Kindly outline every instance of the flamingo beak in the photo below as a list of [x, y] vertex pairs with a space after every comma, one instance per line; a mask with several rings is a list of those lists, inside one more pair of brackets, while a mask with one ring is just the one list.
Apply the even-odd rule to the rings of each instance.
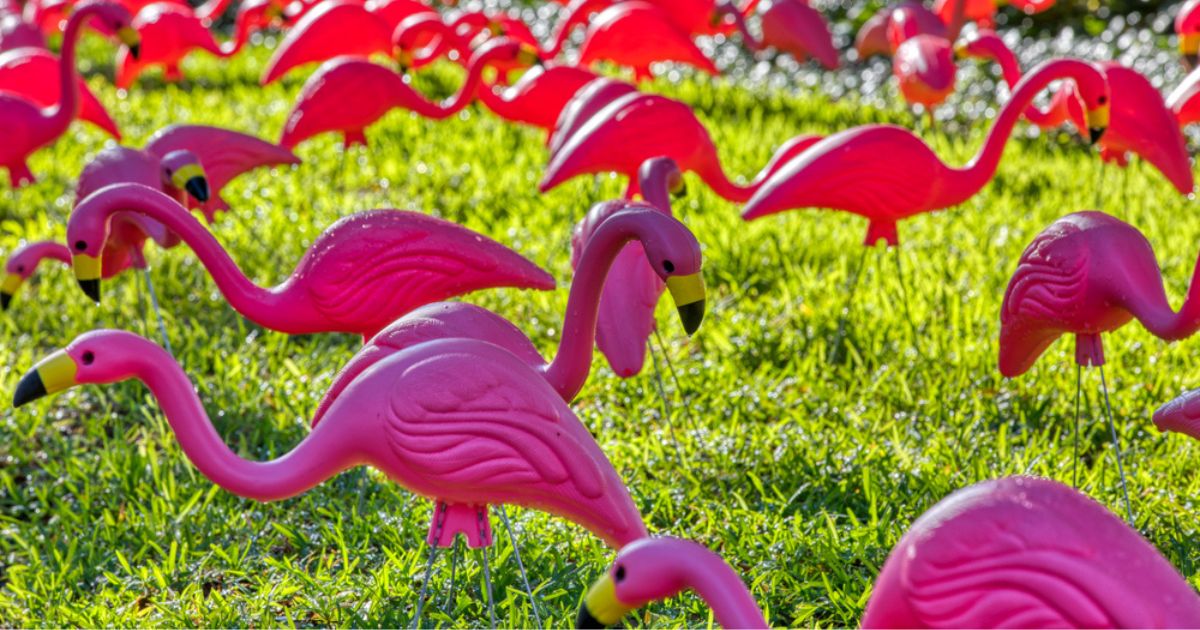
[[703, 276], [699, 273], [681, 276], [671, 276], [666, 279], [666, 284], [678, 311], [685, 331], [689, 335], [694, 334], [699, 328], [704, 318], [706, 298], [706, 291]]
[[172, 185], [177, 188], [185, 190], [194, 198], [202, 203], [208, 201], [210, 195], [210, 191], [205, 172], [199, 164], [186, 164], [174, 172], [171, 176]]
[[77, 384], [76, 376], [77, 368], [73, 359], [63, 350], [59, 350], [50, 355], [37, 364], [19, 380], [13, 399], [13, 407], [16, 408], [43, 397], [69, 388]]
[[542, 65], [542, 61], [537, 49], [526, 43], [522, 43], [519, 48], [517, 59], [518, 63], [527, 66]]
[[401, 74], [406, 74], [413, 64], [413, 53], [408, 50], [401, 50], [396, 54], [396, 58]]
[[955, 43], [953, 50], [955, 59], [960, 61], [968, 59], [970, 56], [967, 44], [964, 42]]
[[20, 275], [8, 273], [3, 275], [3, 279], [0, 283], [0, 310], [7, 310], [13, 298], [23, 282], [23, 278]]
[[682, 174], [678, 174], [670, 183], [669, 188], [669, 192], [672, 198], [677, 199], [687, 196], [687, 186]]
[[117, 35], [120, 41], [129, 48], [129, 52], [134, 60], [138, 59], [140, 52], [140, 37], [137, 31], [129, 26], [124, 26], [117, 30]]
[[591, 587], [586, 596], [583, 604], [578, 611], [575, 627], [582, 629], [590, 629], [610, 627], [619, 622], [632, 608], [621, 603], [617, 598], [615, 592], [615, 585], [611, 576], [607, 572]]
[[1110, 116], [1110, 107], [1107, 103], [1087, 112], [1087, 123], [1091, 143], [1094, 144], [1100, 140], [1109, 124]]
[[75, 254], [73, 258], [73, 266], [76, 278], [83, 292], [96, 303], [100, 302], [101, 261], [99, 257], [95, 257], [84, 254]]
[[1196, 65], [1198, 56], [1200, 56], [1200, 33], [1188, 33], [1179, 36], [1179, 45], [1180, 51], [1190, 67]]

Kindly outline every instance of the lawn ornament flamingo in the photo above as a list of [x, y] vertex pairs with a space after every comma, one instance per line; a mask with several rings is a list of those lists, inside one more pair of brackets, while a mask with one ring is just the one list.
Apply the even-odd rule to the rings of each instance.
[[855, 49], [858, 60], [864, 60], [875, 55], [891, 55], [895, 50], [887, 35], [892, 21], [896, 18], [907, 22], [906, 31], [912, 36], [919, 34], [930, 34], [948, 39], [946, 25], [938, 16], [916, 0], [905, 0], [897, 4], [890, 5], [878, 11], [862, 25], [856, 35]]
[[456, 95], [445, 103], [430, 102], [418, 92], [400, 75], [391, 70], [364, 60], [349, 58], [332, 60], [322, 65], [305, 83], [286, 121], [280, 142], [285, 148], [291, 148], [306, 139], [324, 132], [337, 131], [343, 133], [343, 144], [347, 148], [355, 144], [367, 145], [364, 129], [396, 107], [406, 108], [431, 119], [444, 119], [462, 110], [475, 98], [484, 68], [496, 62], [512, 60], [529, 66], [539, 61], [534, 50], [527, 45], [502, 37], [487, 42], [476, 51], [468, 67], [467, 79]]
[[552, 157], [564, 143], [594, 115], [616, 99], [638, 91], [634, 85], [626, 82], [606, 77], [598, 77], [579, 89], [565, 104], [548, 137], [548, 146]]
[[600, 61], [607, 61], [633, 69], [637, 81], [654, 78], [649, 65], [656, 62], [672, 61], [692, 66], [713, 76], [719, 75], [719, 71], [713, 63], [696, 45], [689, 34], [681, 29], [664, 10], [641, 0], [631, 0], [617, 3], [601, 12], [589, 25], [588, 30], [579, 52], [579, 65], [588, 66]]
[[56, 260], [68, 266], [71, 261], [70, 252], [64, 244], [54, 241], [35, 241], [13, 250], [4, 266], [4, 273], [0, 280], [0, 310], [7, 310], [21, 286], [31, 277], [43, 260]]
[[755, 53], [771, 48], [791, 55], [799, 62], [803, 62], [811, 56], [829, 71], [839, 68], [838, 54], [828, 25], [820, 13], [802, 0], [770, 0], [759, 7], [761, 38], [752, 34], [742, 11], [727, 1], [717, 9], [723, 15], [730, 15], [741, 33], [744, 45]]
[[186, 6], [167, 2], [155, 2], [144, 7], [134, 18], [134, 26], [143, 41], [142, 55], [134, 58], [126, 47], [118, 51], [116, 84], [119, 89], [130, 88], [144, 69], [154, 66], [163, 66], [165, 81], [179, 81], [183, 76], [179, 66], [184, 58], [194, 50], [204, 50], [219, 58], [227, 58], [237, 54], [248, 41], [251, 31], [261, 27], [277, 17], [277, 5], [268, 0], [242, 6], [237, 19], [234, 41], [218, 44], [202, 19]]
[[[902, 95], [908, 104], [921, 106], [928, 115], [931, 125], [935, 123], [934, 109], [945, 101], [954, 90], [957, 69], [952, 46], [948, 40], [934, 35], [922, 34], [899, 40], [893, 58], [893, 74], [896, 78]], [[896, 29], [897, 22], [893, 22], [892, 30]]]
[[505, 120], [527, 124], [545, 130], [548, 140], [564, 108], [582, 88], [598, 78], [596, 74], [586, 69], [574, 66], [553, 65], [535, 67], [523, 74], [515, 84], [499, 91], [497, 86], [485, 84], [478, 91], [478, 98], [488, 109]]
[[[648, 535], [641, 516], [621, 479], [590, 434], [547, 382], [513, 353], [489, 343], [470, 339], [434, 340], [388, 356], [353, 381], [330, 406], [324, 420], [286, 455], [267, 462], [249, 461], [234, 453], [215, 431], [189, 379], [172, 357], [158, 346], [127, 331], [102, 330], [84, 334], [31, 369], [18, 384], [13, 403], [15, 407], [80, 384], [103, 384], [133, 379], [144, 382], [161, 407], [186, 456], [207, 478], [232, 493], [260, 501], [275, 501], [297, 495], [350, 468], [366, 464], [382, 471], [394, 482], [437, 503], [427, 540], [431, 550], [415, 617], [418, 624], [428, 579], [439, 548], [450, 546], [461, 532], [473, 549], [482, 547], [486, 577], [487, 550], [492, 540], [487, 506], [511, 504], [545, 511], [578, 524], [617, 549]], [[489, 612], [493, 611], [489, 576], [488, 587]]]
[[52, 143], [65, 132], [78, 110], [79, 97], [77, 87], [78, 76], [75, 69], [75, 52], [80, 30], [86, 20], [97, 20], [113, 29], [133, 54], [137, 52], [138, 36], [132, 28], [130, 15], [120, 6], [107, 2], [85, 2], [78, 6], [72, 14], [65, 32], [59, 67], [60, 99], [51, 107], [42, 107], [39, 103], [8, 93], [0, 93], [0, 136], [6, 139], [0, 146], [0, 167], [7, 168], [13, 188], [19, 187], [35, 180], [26, 163], [28, 156], [38, 149]]
[[[1125, 477], [1103, 369], [1105, 361], [1100, 335], [1113, 331], [1135, 318], [1152, 334], [1169, 342], [1188, 337], [1200, 328], [1200, 264], [1193, 275], [1188, 294], [1178, 314], [1171, 309], [1152, 247], [1142, 234], [1128, 224], [1100, 212], [1079, 212], [1062, 217], [1037, 236], [1023, 253], [1007, 289], [1001, 309], [1001, 325], [999, 345], [999, 372], [1010, 378], [1024, 374], [1061, 334], [1074, 334], [1077, 377], [1075, 440], [1077, 460], [1079, 409], [1083, 366], [1098, 366], [1106, 408], [1124, 490]], [[1133, 518], [1127, 491], [1124, 496], [1131, 523]]]
[[[0, 53], [0, 91], [19, 96], [44, 109], [51, 107], [61, 99], [61, 87], [57, 73], [60, 62], [59, 57], [44, 49], [27, 47]], [[75, 82], [78, 93], [78, 119], [89, 123], [104, 131], [117, 140], [121, 139], [119, 129], [106, 110], [81, 77], [75, 76]]]
[[1180, 52], [1186, 65], [1190, 67], [1196, 66], [1198, 54], [1200, 50], [1200, 0], [1187, 0], [1181, 6], [1175, 18], [1174, 25]]
[[[957, 57], [991, 60], [996, 62], [1000, 67], [1003, 79], [1010, 89], [1016, 86], [1020, 81], [1022, 74], [1018, 59], [1014, 53], [994, 31], [982, 29], [955, 44], [955, 52]], [[1071, 90], [1059, 89], [1054, 92], [1048, 106], [1044, 108], [1034, 105], [1027, 108], [1023, 115], [1030, 122], [1044, 130], [1058, 128], [1071, 119], [1067, 101], [1074, 96]]]
[[119, 212], [135, 212], [161, 223], [194, 251], [232, 307], [248, 319], [264, 327], [289, 334], [344, 332], [370, 337], [403, 314], [428, 303], [487, 288], [512, 287], [548, 290], [555, 286], [549, 274], [495, 241], [449, 222], [414, 212], [395, 210], [375, 210], [350, 215], [334, 223], [318, 236], [290, 276], [274, 288], [258, 287], [244, 275], [213, 236], [177, 202], [161, 192], [140, 184], [119, 184], [99, 190], [77, 206], [69, 219], [67, 231], [76, 277], [85, 294], [99, 302], [102, 257], [111, 232], [110, 219]]
[[[663, 96], [633, 92], [614, 99], [564, 137], [560, 146], [552, 149], [550, 162], [538, 188], [545, 193], [577, 175], [615, 172], [628, 176], [627, 198], [637, 192], [637, 171], [646, 160], [656, 157], [670, 157], [682, 171], [693, 171], [717, 194], [730, 201], [746, 201], [789, 158], [799, 154], [820, 139], [816, 136], [802, 135], [785, 142], [751, 184], [742, 185], [732, 182], [722, 168], [715, 146], [705, 128], [688, 105]], [[562, 134], [567, 132], [560, 128], [554, 135]]]

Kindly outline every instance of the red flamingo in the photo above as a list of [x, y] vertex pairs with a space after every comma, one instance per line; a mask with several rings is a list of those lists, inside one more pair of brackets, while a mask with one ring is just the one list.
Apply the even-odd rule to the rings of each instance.
[[483, 69], [498, 60], [518, 61], [528, 66], [538, 61], [536, 54], [529, 46], [503, 38], [489, 41], [478, 49], [469, 64], [467, 79], [455, 97], [443, 104], [429, 101], [413, 88], [405, 78], [390, 69], [359, 59], [349, 58], [332, 60], [322, 65], [305, 83], [285, 124], [280, 144], [289, 149], [306, 139], [321, 133], [336, 131], [343, 133], [343, 145], [368, 144], [363, 130], [397, 106], [409, 109], [427, 118], [444, 119], [464, 109], [475, 98]]
[[1175, 18], [1174, 27], [1178, 40], [1180, 52], [1186, 64], [1190, 66], [1195, 66], [1197, 62], [1198, 52], [1200, 52], [1200, 0], [1186, 0], [1181, 6]]
[[828, 25], [821, 14], [802, 0], [769, 0], [766, 4], [759, 5], [760, 26], [762, 33], [761, 38], [753, 35], [742, 12], [731, 4], [725, 3], [718, 10], [723, 14], [731, 15], [742, 36], [744, 44], [751, 50], [757, 52], [772, 48], [791, 55], [799, 62], [803, 62], [811, 56], [827, 69], [832, 70], [839, 67], [838, 54]]
[[579, 65], [590, 65], [600, 61], [607, 61], [633, 69], [637, 80], [652, 78], [651, 63], [672, 61], [689, 65], [714, 76], [720, 74], [715, 65], [696, 45], [689, 34], [681, 29], [663, 9], [641, 0], [632, 0], [618, 3], [602, 11], [590, 24], [579, 54]]
[[895, 51], [888, 35], [890, 25], [893, 19], [901, 19], [908, 23], [907, 29], [911, 35], [924, 34], [934, 35], [948, 39], [946, 25], [938, 16], [916, 0], [905, 0], [897, 4], [890, 5], [878, 11], [862, 25], [856, 36], [855, 49], [859, 60], [863, 60], [875, 55], [890, 55]]
[[1001, 111], [978, 154], [963, 168], [953, 168], [942, 162], [932, 150], [911, 131], [891, 125], [865, 125], [834, 134], [782, 165], [757, 191], [744, 209], [743, 218], [751, 220], [795, 208], [826, 208], [855, 213], [869, 220], [865, 245], [873, 245], [882, 238], [889, 246], [898, 244], [897, 222], [913, 215], [956, 206], [976, 195], [992, 178], [1019, 116], [1039, 92], [1054, 80], [1070, 78], [1078, 84], [1087, 106], [1088, 125], [1093, 140], [1099, 139], [1107, 125], [1110, 95], [1105, 76], [1093, 65], [1076, 60], [1060, 59], [1043, 63], [1022, 79]]
[[7, 169], [13, 187], [19, 187], [35, 179], [26, 162], [28, 156], [38, 149], [53, 143], [65, 132], [78, 110], [79, 94], [77, 89], [78, 77], [75, 68], [75, 53], [78, 37], [85, 20], [96, 20], [112, 28], [133, 53], [137, 52], [137, 35], [131, 27], [132, 20], [127, 11], [117, 5], [107, 2], [92, 2], [76, 8], [67, 24], [59, 67], [60, 100], [48, 107], [11, 93], [0, 93], [0, 137], [5, 139], [0, 145], [0, 166]]
[[656, 157], [669, 157], [684, 171], [694, 172], [717, 194], [730, 201], [746, 201], [781, 166], [791, 157], [799, 154], [819, 140], [817, 136], [801, 135], [782, 145], [752, 183], [744, 186], [731, 181], [722, 168], [715, 146], [705, 128], [687, 104], [659, 95], [631, 93], [610, 102], [573, 132], [552, 155], [538, 190], [545, 192], [576, 176], [616, 171], [628, 178], [627, 198], [638, 192], [636, 174], [646, 160]]
[[[49, 108], [59, 101], [62, 95], [59, 78], [57, 74], [60, 62], [59, 57], [43, 49], [26, 47], [0, 53], [0, 91], [18, 96], [43, 108]], [[94, 125], [118, 140], [122, 138], [116, 124], [83, 79], [77, 76], [75, 82], [79, 100], [78, 119]]]
[[479, 100], [491, 111], [505, 120], [527, 124], [545, 130], [548, 139], [564, 108], [580, 89], [598, 78], [595, 73], [580, 67], [555, 65], [531, 68], [513, 85], [498, 92], [496, 86], [484, 84], [478, 91]]

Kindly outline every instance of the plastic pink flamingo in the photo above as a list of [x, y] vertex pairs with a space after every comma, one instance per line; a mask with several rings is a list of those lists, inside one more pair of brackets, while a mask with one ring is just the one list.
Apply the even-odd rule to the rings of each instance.
[[[1015, 54], [994, 31], [983, 29], [961, 41], [955, 47], [956, 56], [992, 60], [996, 62], [1000, 67], [1003, 78], [1011, 89], [1021, 80], [1022, 72]], [[1067, 103], [1074, 94], [1071, 90], [1060, 89], [1055, 91], [1048, 106], [1044, 109], [1032, 104], [1024, 113], [1024, 117], [1030, 122], [1042, 129], [1051, 129], [1059, 127], [1071, 119]]]
[[1175, 17], [1174, 26], [1178, 41], [1180, 52], [1188, 66], [1196, 66], [1198, 54], [1200, 50], [1200, 0], [1186, 0], [1181, 6]]
[[290, 149], [313, 135], [334, 131], [342, 132], [344, 145], [368, 144], [363, 130], [394, 108], [403, 107], [428, 118], [444, 119], [462, 110], [473, 100], [480, 84], [483, 69], [496, 61], [516, 60], [529, 65], [537, 62], [536, 53], [529, 46], [499, 37], [489, 41], [477, 50], [469, 65], [467, 79], [454, 98], [443, 104], [429, 101], [412, 87], [402, 76], [387, 68], [359, 59], [335, 59], [325, 63], [305, 83], [285, 124], [279, 144]]
[[1152, 545], [1103, 506], [1086, 495], [1051, 480], [1017, 476], [981, 483], [952, 493], [919, 518], [892, 551], [874, 587], [863, 621], [864, 628], [1141, 627], [1193, 627], [1200, 623], [1200, 600], [1191, 586]]
[[770, 628], [744, 582], [720, 556], [698, 543], [676, 538], [643, 538], [622, 548], [618, 553], [611, 568], [590, 588], [579, 610], [575, 624], [576, 628], [601, 628], [615, 625], [630, 612], [653, 602], [668, 599], [685, 590], [694, 590], [711, 608], [717, 624], [725, 628]]
[[80, 32], [85, 20], [95, 19], [111, 27], [133, 52], [137, 51], [138, 37], [131, 27], [131, 18], [123, 8], [106, 1], [80, 4], [73, 13], [65, 31], [62, 56], [59, 65], [60, 100], [49, 108], [11, 93], [0, 93], [0, 134], [5, 140], [0, 146], [0, 166], [7, 169], [13, 186], [17, 187], [35, 180], [26, 163], [29, 154], [52, 143], [65, 132], [78, 110], [79, 97], [77, 87], [78, 76], [75, 70], [75, 49]]
[[718, 10], [722, 14], [731, 15], [741, 34], [745, 45], [752, 51], [758, 52], [771, 48], [791, 55], [801, 63], [811, 56], [827, 69], [832, 70], [839, 67], [838, 54], [828, 25], [822, 15], [803, 0], [771, 0], [759, 6], [761, 37], [754, 37], [741, 11], [729, 3], [722, 4]]
[[0, 310], [7, 310], [20, 287], [31, 277], [43, 260], [55, 260], [69, 265], [71, 261], [70, 252], [64, 244], [54, 241], [35, 241], [27, 244], [13, 251], [5, 264], [3, 277], [0, 281]]
[[587, 66], [600, 61], [607, 61], [633, 69], [637, 80], [652, 78], [651, 63], [673, 61], [689, 65], [714, 76], [720, 74], [715, 65], [695, 44], [688, 33], [682, 30], [664, 10], [641, 0], [631, 0], [618, 3], [602, 11], [590, 24], [579, 53], [579, 64]]
[[484, 85], [478, 91], [479, 100], [491, 111], [505, 120], [527, 124], [545, 130], [548, 138], [566, 105], [584, 86], [597, 79], [597, 74], [580, 67], [555, 65], [546, 67], [536, 67], [522, 75], [515, 84], [498, 92], [496, 86]]
[[630, 83], [606, 77], [598, 77], [582, 87], [569, 99], [561, 111], [548, 138], [551, 157], [562, 147], [565, 142], [593, 116], [611, 102], [621, 97], [637, 92], [637, 88]]
[[629, 178], [627, 197], [637, 193], [636, 172], [646, 160], [656, 157], [670, 157], [682, 171], [693, 171], [717, 194], [731, 201], [745, 201], [789, 158], [802, 152], [821, 138], [809, 135], [793, 138], [780, 147], [752, 183], [743, 186], [732, 182], [722, 169], [716, 148], [704, 126], [686, 104], [663, 96], [631, 92], [613, 100], [581, 124], [554, 149], [539, 188], [543, 193], [576, 176], [616, 171]]
[[[1080, 388], [1083, 366], [1099, 366], [1109, 425], [1117, 455], [1123, 489], [1126, 483], [1103, 370], [1105, 361], [1100, 335], [1116, 330], [1135, 317], [1151, 334], [1168, 341], [1185, 338], [1200, 329], [1200, 264], [1196, 268], [1187, 296], [1178, 314], [1170, 309], [1152, 247], [1134, 227], [1100, 212], [1079, 212], [1062, 217], [1037, 236], [1025, 250], [1010, 281], [1002, 304], [999, 349], [999, 370], [1005, 377], [1016, 377], [1026, 372], [1057, 337], [1067, 333], [1075, 335], [1075, 352]], [[1077, 390], [1076, 449], [1079, 417]], [[1127, 490], [1125, 500], [1132, 519]]]
[[[902, 95], [909, 105], [920, 105], [928, 113], [931, 123], [935, 121], [933, 110], [939, 105], [954, 91], [956, 70], [953, 48], [948, 40], [934, 35], [916, 35], [900, 41], [896, 47], [893, 59], [893, 73], [897, 80]], [[897, 22], [893, 21], [892, 30], [896, 29]]]
[[246, 43], [252, 30], [268, 23], [276, 16], [277, 5], [267, 0], [245, 5], [239, 11], [234, 41], [218, 44], [204, 22], [188, 7], [168, 2], [155, 2], [144, 7], [134, 18], [134, 25], [143, 40], [142, 54], [136, 60], [125, 47], [118, 51], [116, 85], [122, 89], [129, 89], [142, 71], [151, 66], [163, 66], [166, 81], [177, 81], [181, 79], [180, 62], [195, 49], [204, 50], [217, 57], [226, 58], [237, 54]]
[[394, 210], [377, 210], [358, 213], [339, 220], [320, 234], [290, 276], [275, 288], [262, 288], [249, 281], [211, 234], [175, 200], [151, 188], [136, 184], [118, 184], [98, 191], [76, 206], [66, 227], [76, 276], [85, 293], [98, 302], [105, 244], [110, 236], [110, 218], [123, 211], [138, 213], [161, 223], [194, 251], [232, 307], [247, 318], [264, 327], [289, 334], [344, 332], [370, 337], [402, 315], [424, 304], [483, 289], [505, 286], [546, 290], [554, 287], [553, 279], [544, 271], [498, 243], [452, 223], [413, 212]]
[[[20, 380], [14, 398], [14, 407], [79, 384], [103, 384], [132, 379], [142, 380], [159, 403], [184, 452], [201, 473], [226, 490], [259, 501], [281, 500], [301, 493], [350, 468], [367, 464], [380, 470], [393, 481], [437, 503], [427, 540], [430, 548], [425, 585], [439, 548], [451, 545], [460, 532], [473, 548], [488, 547], [492, 540], [487, 506], [510, 504], [546, 511], [578, 524], [617, 549], [648, 535], [639, 513], [621, 479], [590, 434], [547, 382], [513, 353], [489, 343], [470, 339], [434, 340], [388, 356], [353, 381], [330, 406], [324, 420], [288, 454], [268, 462], [248, 461], [232, 451], [215, 431], [188, 377], [169, 354], [145, 339], [123, 331], [102, 330], [85, 334], [39, 363]], [[426, 594], [418, 599], [417, 620]]]
[[916, 0], [905, 0], [897, 4], [890, 5], [878, 11], [862, 25], [856, 36], [855, 49], [859, 60], [863, 60], [875, 55], [890, 55], [894, 50], [893, 45], [889, 39], [888, 31], [893, 19], [902, 19], [909, 25], [905, 28], [911, 35], [926, 34], [948, 38], [946, 25], [938, 16]]
[[1095, 66], [1076, 60], [1062, 59], [1045, 62], [1024, 77], [1002, 109], [978, 154], [963, 168], [953, 168], [942, 162], [925, 143], [907, 129], [889, 125], [865, 125], [834, 134], [784, 163], [758, 189], [743, 211], [743, 218], [750, 220], [796, 208], [829, 208], [858, 214], [869, 220], [865, 244], [872, 245], [883, 239], [889, 246], [898, 244], [897, 222], [913, 215], [956, 206], [976, 195], [992, 178], [1018, 117], [1028, 106], [1036, 94], [1054, 80], [1070, 78], [1078, 83], [1087, 106], [1087, 124], [1093, 140], [1099, 139], [1108, 123], [1110, 94], [1105, 77]]
[[[50, 108], [61, 100], [61, 87], [58, 72], [60, 61], [57, 56], [43, 49], [25, 47], [0, 53], [0, 91], [19, 96], [43, 108]], [[76, 76], [75, 82], [79, 100], [78, 119], [93, 124], [117, 140], [121, 138], [118, 127], [81, 77]]]

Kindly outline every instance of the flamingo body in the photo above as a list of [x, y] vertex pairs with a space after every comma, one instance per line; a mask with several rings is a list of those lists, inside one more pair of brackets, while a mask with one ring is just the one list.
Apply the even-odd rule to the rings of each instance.
[[392, 30], [396, 27], [370, 11], [359, 2], [351, 0], [327, 0], [308, 13], [296, 23], [273, 53], [259, 82], [264, 85], [275, 81], [294, 68], [306, 64], [328, 60], [339, 56], [366, 57], [376, 54], [387, 54], [391, 49]]
[[828, 24], [819, 12], [801, 0], [770, 0], [760, 6], [759, 12], [762, 32], [762, 44], [792, 55], [799, 61], [804, 61], [808, 57], [812, 57], [828, 70], [833, 70], [839, 67], [839, 59]]
[[1200, 121], [1200, 69], [1193, 69], [1185, 78], [1168, 96], [1166, 100], [1166, 105], [1175, 116], [1178, 125], [1183, 126], [1189, 125]]
[[46, 41], [42, 31], [32, 24], [25, 22], [19, 14], [0, 11], [0, 52], [21, 48], [31, 48], [46, 49]]
[[513, 85], [498, 93], [492, 86], [483, 86], [479, 92], [480, 100], [494, 113], [508, 121], [523, 123], [543, 129], [549, 134], [553, 129], [564, 107], [581, 88], [597, 78], [596, 74], [586, 69], [573, 66], [559, 66], [533, 68], [527, 72]]
[[549, 136], [548, 141], [551, 157], [555, 154], [569, 138], [593, 116], [611, 102], [621, 97], [637, 92], [637, 88], [629, 83], [605, 77], [598, 77], [582, 87], [569, 99], [563, 108]]
[[639, 78], [651, 78], [650, 65], [656, 62], [673, 61], [689, 65], [715, 76], [720, 74], [715, 65], [695, 44], [687, 33], [682, 31], [662, 9], [640, 0], [633, 0], [614, 5], [602, 11], [590, 25], [580, 51], [579, 65], [590, 65], [599, 61], [608, 61], [634, 69]]
[[[21, 97], [43, 108], [51, 107], [61, 99], [61, 89], [56, 75], [60, 62], [58, 56], [39, 48], [21, 48], [0, 53], [0, 92], [7, 92]], [[117, 126], [103, 106], [81, 77], [76, 77], [75, 82], [79, 97], [79, 119], [92, 124], [120, 141], [121, 135]]]
[[1179, 46], [1185, 62], [1194, 65], [1197, 60], [1197, 54], [1200, 49], [1200, 0], [1186, 0], [1180, 7], [1174, 21], [1174, 28], [1179, 41]]

